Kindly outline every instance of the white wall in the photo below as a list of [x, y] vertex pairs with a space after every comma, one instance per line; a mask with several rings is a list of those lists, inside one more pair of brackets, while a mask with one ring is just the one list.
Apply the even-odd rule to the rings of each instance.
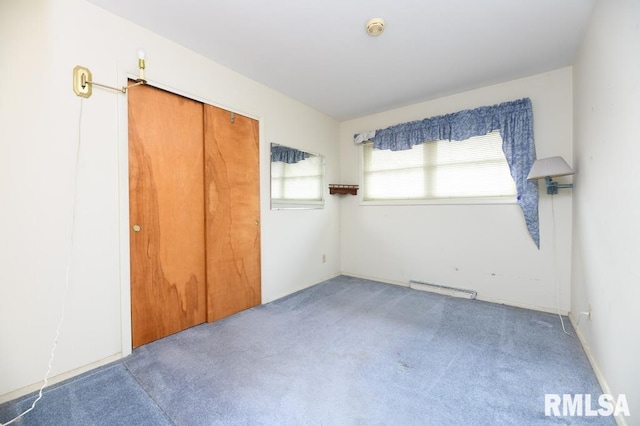
[[[360, 205], [358, 197], [349, 197], [342, 200], [341, 218], [342, 269], [344, 273], [392, 282], [407, 284], [410, 279], [477, 290], [478, 298], [555, 312], [558, 306], [565, 312], [569, 309], [571, 218], [571, 191], [564, 191], [553, 197], [547, 195], [541, 185], [539, 209], [541, 246], [539, 251], [528, 234], [520, 207], [516, 204], [498, 205], [448, 205], [380, 206]], [[341, 183], [358, 183], [361, 177], [360, 168], [361, 148], [353, 144], [353, 134], [368, 130], [381, 129], [395, 124], [526, 97], [532, 100], [534, 119], [534, 134], [538, 158], [561, 155], [571, 164], [572, 158], [572, 72], [571, 67], [455, 95], [341, 123], [340, 131]], [[556, 236], [553, 231], [552, 198], [554, 202]], [[557, 284], [560, 291], [559, 305], [556, 301]]]
[[579, 329], [606, 386], [615, 394], [626, 393], [632, 415], [628, 424], [637, 424], [633, 419], [640, 414], [640, 308], [640, 273], [637, 266], [640, 256], [640, 173], [638, 163], [640, 156], [640, 29], [640, 2], [633, 0], [609, 0], [597, 2], [574, 68], [575, 114], [574, 156], [576, 169], [574, 197], [573, 271], [571, 309], [574, 315], [592, 308], [592, 320], [581, 319]]
[[72, 93], [72, 68], [79, 64], [91, 68], [95, 82], [118, 86], [125, 84], [127, 76], [136, 76], [138, 46], [147, 49], [147, 77], [150, 83], [260, 120], [263, 298], [265, 303], [339, 273], [339, 201], [329, 197], [324, 211], [269, 211], [269, 142], [277, 142], [326, 155], [328, 181], [338, 180], [338, 124], [330, 118], [82, 0], [3, 0], [0, 4], [1, 69], [0, 95], [0, 236], [0, 401], [12, 398], [43, 378], [57, 323], [61, 315], [70, 242], [75, 161], [79, 121], [82, 129], [74, 246], [66, 313], [52, 372], [53, 376], [129, 353], [129, 301], [126, 96], [94, 87], [94, 95], [83, 102], [80, 121], [81, 100]]

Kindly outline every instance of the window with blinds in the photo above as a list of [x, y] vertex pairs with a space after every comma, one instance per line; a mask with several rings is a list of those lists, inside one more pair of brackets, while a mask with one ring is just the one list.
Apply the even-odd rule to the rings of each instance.
[[318, 155], [310, 155], [306, 160], [293, 163], [286, 163], [281, 161], [271, 162], [271, 194], [272, 202], [279, 203], [296, 203], [303, 202], [307, 204], [316, 202], [321, 205], [323, 198], [323, 158]]
[[363, 144], [363, 201], [401, 200], [437, 200], [471, 198], [512, 197], [516, 196], [516, 188], [502, 149], [502, 139], [498, 130], [483, 136], [473, 137], [463, 141], [449, 141], [443, 140], [414, 145], [412, 149], [403, 151], [375, 150], [372, 143]]

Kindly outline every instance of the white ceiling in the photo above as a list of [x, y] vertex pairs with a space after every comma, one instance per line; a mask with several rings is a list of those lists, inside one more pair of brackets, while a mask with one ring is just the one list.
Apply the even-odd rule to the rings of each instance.
[[[572, 64], [595, 0], [263, 0], [88, 0], [93, 3], [163, 36], [341, 121], [492, 84], [540, 73]], [[386, 30], [380, 37], [369, 37], [365, 31], [365, 23], [374, 16], [386, 19]]]

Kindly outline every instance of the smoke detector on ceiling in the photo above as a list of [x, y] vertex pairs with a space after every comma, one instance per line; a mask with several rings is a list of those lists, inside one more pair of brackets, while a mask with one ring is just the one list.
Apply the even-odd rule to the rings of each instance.
[[385, 26], [385, 20], [381, 18], [373, 18], [368, 21], [366, 25], [366, 29], [367, 33], [371, 36], [378, 36], [384, 32]]

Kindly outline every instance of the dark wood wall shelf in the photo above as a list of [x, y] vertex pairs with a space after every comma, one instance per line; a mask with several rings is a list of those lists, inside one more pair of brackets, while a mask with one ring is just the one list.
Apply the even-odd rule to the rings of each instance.
[[357, 190], [358, 192], [359, 187], [358, 185], [336, 184], [329, 184], [329, 191], [330, 195], [337, 194], [346, 194], [357, 195]]

